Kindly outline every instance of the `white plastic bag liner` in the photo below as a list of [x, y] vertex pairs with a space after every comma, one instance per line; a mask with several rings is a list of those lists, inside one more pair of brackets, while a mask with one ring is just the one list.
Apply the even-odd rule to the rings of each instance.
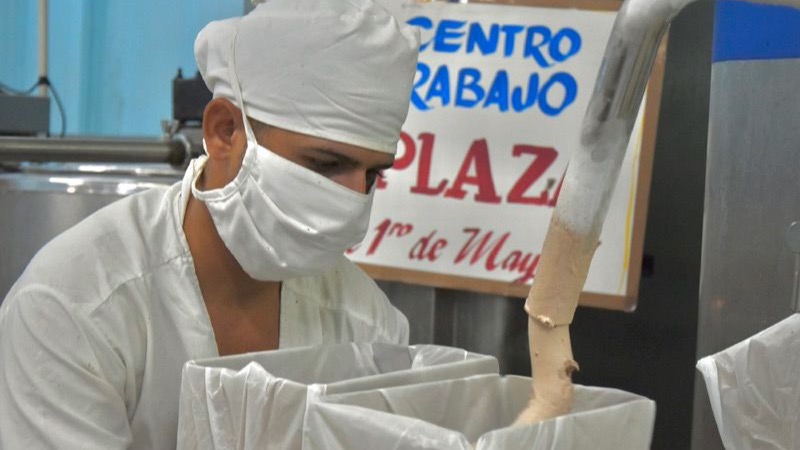
[[480, 375], [467, 378], [323, 397], [309, 403], [304, 429], [304, 450], [390, 449], [395, 450], [427, 449], [462, 450], [474, 449], [469, 443], [476, 443], [475, 450], [502, 449], [581, 449], [604, 450], [649, 449], [655, 417], [655, 402], [644, 397], [613, 389], [575, 386], [575, 401], [570, 414], [530, 426], [509, 427], [528, 402], [532, 379], [518, 376]]
[[776, 450], [800, 449], [800, 314], [795, 314], [769, 328], [719, 353], [699, 359], [697, 366], [704, 377], [715, 419], [724, 445], [729, 450], [765, 449]]
[[470, 353], [460, 349], [431, 345], [405, 346], [376, 344], [346, 344], [297, 348], [239, 355], [187, 362], [184, 367], [181, 389], [177, 449], [301, 449], [303, 421], [307, 399], [328, 394], [350, 392], [498, 372], [498, 363], [494, 357]]

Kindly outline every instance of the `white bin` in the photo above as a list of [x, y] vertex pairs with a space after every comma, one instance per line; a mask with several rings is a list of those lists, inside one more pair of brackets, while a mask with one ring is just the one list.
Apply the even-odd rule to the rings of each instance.
[[640, 396], [613, 389], [576, 386], [574, 407], [570, 414], [530, 426], [508, 427], [529, 401], [531, 378], [513, 376], [481, 375], [467, 378], [330, 396], [315, 400], [309, 404], [304, 430], [304, 450], [324, 450], [379, 449], [408, 450], [435, 449], [439, 450], [538, 449], [644, 450], [650, 447], [655, 416], [655, 402]]
[[723, 351], [700, 359], [696, 365], [704, 377], [715, 419], [725, 448], [731, 450], [767, 449], [774, 450], [800, 450], [800, 314], [795, 314], [757, 334]]
[[498, 372], [498, 363], [494, 357], [470, 353], [460, 349], [432, 345], [406, 346], [383, 344], [342, 344], [326, 346], [306, 347], [255, 353], [188, 362], [184, 367], [181, 389], [178, 441], [178, 449], [301, 449], [302, 429], [307, 399], [325, 395], [396, 386]]

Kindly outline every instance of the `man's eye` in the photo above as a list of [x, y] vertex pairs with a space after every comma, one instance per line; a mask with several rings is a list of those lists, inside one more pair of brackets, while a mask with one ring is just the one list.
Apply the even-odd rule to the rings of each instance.
[[325, 175], [333, 174], [340, 170], [341, 170], [342, 166], [341, 162], [336, 160], [330, 161], [325, 160], [313, 159], [311, 162], [311, 169], [320, 174]]

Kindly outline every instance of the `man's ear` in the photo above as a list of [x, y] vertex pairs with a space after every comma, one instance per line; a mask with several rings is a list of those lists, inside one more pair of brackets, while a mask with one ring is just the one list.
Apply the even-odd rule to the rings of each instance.
[[234, 178], [239, 170], [246, 146], [246, 135], [240, 110], [229, 100], [222, 98], [216, 98], [207, 104], [203, 117], [203, 135], [209, 159], [202, 178], [206, 189], [224, 186]]
[[240, 110], [229, 100], [222, 98], [216, 98], [207, 104], [203, 117], [203, 136], [210, 159], [228, 159], [232, 157], [235, 161], [243, 151], [246, 144], [242, 119]]

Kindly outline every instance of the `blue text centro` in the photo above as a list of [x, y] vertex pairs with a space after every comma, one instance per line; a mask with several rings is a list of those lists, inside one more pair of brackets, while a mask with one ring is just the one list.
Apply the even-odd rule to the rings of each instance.
[[[410, 101], [414, 108], [424, 111], [439, 107], [478, 108], [486, 109], [493, 108], [500, 112], [523, 112], [535, 107], [547, 116], [558, 116], [574, 102], [578, 93], [577, 81], [570, 72], [552, 69], [578, 54], [581, 48], [581, 36], [575, 29], [568, 27], [553, 29], [547, 26], [474, 22], [446, 19], [435, 21], [425, 15], [408, 19], [407, 24], [418, 27], [425, 37], [420, 47], [421, 54]], [[424, 52], [457, 53], [472, 56], [495, 56], [494, 60], [478, 67], [451, 67], [447, 64], [432, 66], [424, 61]], [[505, 68], [498, 67], [497, 56], [529, 60], [534, 69], [525, 75], [525, 79], [514, 82]]]

